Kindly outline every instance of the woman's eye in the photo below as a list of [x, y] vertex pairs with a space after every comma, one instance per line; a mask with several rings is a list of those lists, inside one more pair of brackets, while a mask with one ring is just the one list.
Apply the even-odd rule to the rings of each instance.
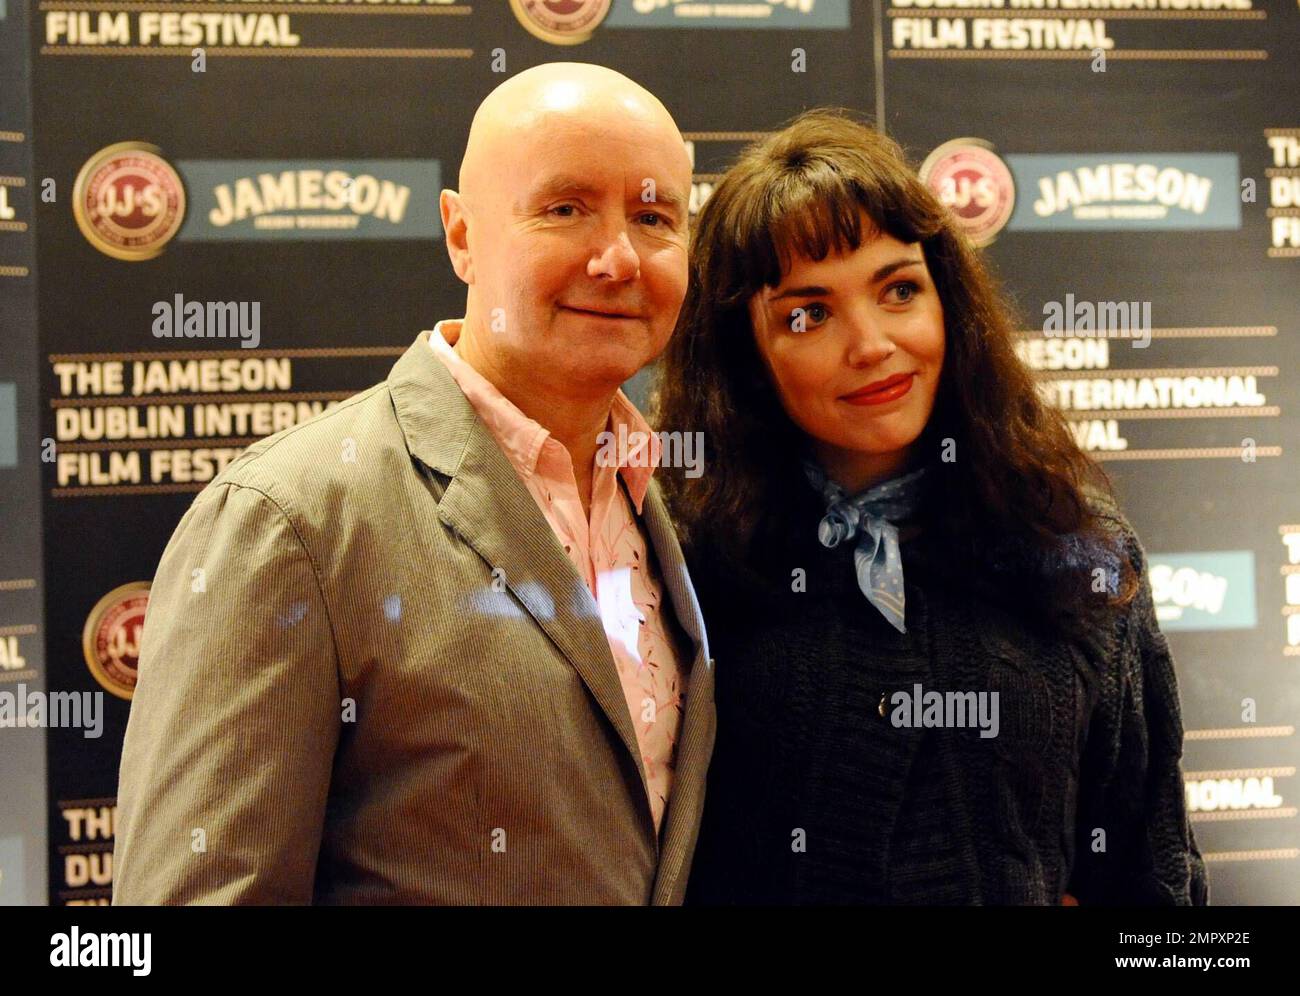
[[911, 300], [919, 290], [919, 285], [912, 281], [902, 281], [891, 286], [889, 291], [897, 291], [901, 292], [906, 291], [899, 300], [903, 302]]
[[803, 307], [794, 309], [789, 316], [789, 325], [792, 331], [802, 331], [809, 326], [820, 324], [829, 317], [829, 313], [825, 305], [818, 303], [813, 303]]

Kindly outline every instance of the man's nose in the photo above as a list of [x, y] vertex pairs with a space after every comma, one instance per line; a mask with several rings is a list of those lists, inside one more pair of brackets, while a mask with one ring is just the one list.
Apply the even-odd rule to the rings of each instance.
[[588, 265], [588, 275], [595, 278], [606, 278], [619, 281], [634, 279], [640, 271], [639, 256], [632, 245], [625, 225], [609, 226], [602, 229], [599, 244], [595, 249]]

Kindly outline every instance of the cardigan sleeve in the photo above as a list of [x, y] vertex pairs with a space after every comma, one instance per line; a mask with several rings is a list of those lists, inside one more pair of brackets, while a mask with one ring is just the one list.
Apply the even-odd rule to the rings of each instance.
[[1181, 765], [1183, 733], [1175, 668], [1169, 647], [1156, 619], [1145, 554], [1136, 534], [1120, 514], [1123, 543], [1141, 586], [1133, 601], [1117, 614], [1115, 637], [1090, 722], [1080, 768], [1074, 863], [1068, 891], [1083, 905], [1207, 905], [1209, 889], [1205, 866], [1188, 818]]

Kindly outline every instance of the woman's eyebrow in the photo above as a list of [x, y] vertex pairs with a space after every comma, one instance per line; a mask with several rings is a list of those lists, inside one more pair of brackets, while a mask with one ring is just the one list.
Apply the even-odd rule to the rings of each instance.
[[[890, 262], [879, 267], [871, 276], [871, 283], [878, 283], [900, 269], [912, 265], [919, 265], [924, 262], [924, 258], [904, 257]], [[834, 292], [830, 289], [819, 285], [811, 285], [787, 289], [770, 297], [769, 301], [774, 302], [781, 299], [793, 297], [825, 296]]]
[[768, 300], [773, 302], [786, 298], [795, 297], [824, 296], [831, 293], [828, 288], [820, 286], [803, 286], [788, 289], [781, 293], [772, 295]]

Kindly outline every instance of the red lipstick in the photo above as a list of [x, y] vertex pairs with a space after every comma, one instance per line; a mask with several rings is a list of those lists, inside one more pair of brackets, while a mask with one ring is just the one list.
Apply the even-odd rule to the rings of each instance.
[[907, 394], [913, 383], [915, 374], [910, 373], [896, 375], [870, 384], [841, 398], [848, 403], [858, 405], [877, 405], [893, 401]]

